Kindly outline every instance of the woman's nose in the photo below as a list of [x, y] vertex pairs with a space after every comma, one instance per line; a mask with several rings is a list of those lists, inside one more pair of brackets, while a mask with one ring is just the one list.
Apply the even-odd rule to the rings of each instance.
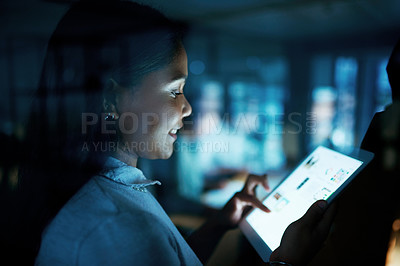
[[190, 104], [187, 100], [185, 96], [183, 96], [183, 101], [182, 114], [183, 118], [188, 117], [192, 112], [192, 108]]

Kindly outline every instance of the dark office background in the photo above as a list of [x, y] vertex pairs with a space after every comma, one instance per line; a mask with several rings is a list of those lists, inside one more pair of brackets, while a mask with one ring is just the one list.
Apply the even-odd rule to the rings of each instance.
[[[159, 179], [163, 184], [159, 190], [153, 192], [174, 220], [189, 226], [198, 222], [187, 217], [200, 217], [205, 207], [220, 208], [232, 194], [241, 187], [246, 172], [262, 173], [269, 172], [272, 186], [279, 182], [286, 172], [308, 152], [316, 146], [321, 144], [345, 150], [360, 143], [375, 112], [382, 111], [392, 100], [385, 69], [392, 48], [400, 36], [400, 0], [221, 0], [217, 1], [201, 0], [142, 1], [160, 10], [170, 17], [186, 22], [189, 28], [184, 42], [188, 55], [189, 78], [184, 91], [193, 107], [193, 113], [184, 127], [188, 129], [179, 135], [175, 153], [169, 161], [140, 161], [140, 166], [148, 177]], [[72, 1], [64, 0], [3, 0], [0, 4], [0, 131], [7, 147], [3, 149], [0, 177], [2, 193], [10, 193], [16, 185], [18, 169], [16, 165], [18, 154], [3, 153], [22, 143], [27, 133], [25, 127], [30, 108], [31, 97], [37, 85], [48, 39], [55, 26]], [[73, 80], [76, 73], [66, 71], [63, 75], [64, 80]]]

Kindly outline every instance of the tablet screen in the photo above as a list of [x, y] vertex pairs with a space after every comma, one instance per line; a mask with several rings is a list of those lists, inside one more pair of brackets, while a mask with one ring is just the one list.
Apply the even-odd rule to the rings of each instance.
[[281, 239], [285, 230], [289, 224], [303, 216], [310, 206], [316, 201], [320, 199], [328, 199], [364, 162], [324, 147], [319, 146], [273, 191], [270, 194], [263, 202], [271, 211], [269, 214], [256, 209], [247, 216], [246, 220], [268, 246], [272, 250], [276, 249], [280, 244]]

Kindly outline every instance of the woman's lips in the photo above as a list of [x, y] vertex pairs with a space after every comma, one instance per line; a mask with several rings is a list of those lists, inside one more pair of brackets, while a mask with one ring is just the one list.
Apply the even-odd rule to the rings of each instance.
[[173, 129], [168, 133], [171, 137], [173, 137], [175, 141], [177, 138], [177, 134], [176, 136], [178, 129]]
[[175, 141], [177, 139], [177, 135], [170, 132], [169, 135], [173, 138], [174, 138]]

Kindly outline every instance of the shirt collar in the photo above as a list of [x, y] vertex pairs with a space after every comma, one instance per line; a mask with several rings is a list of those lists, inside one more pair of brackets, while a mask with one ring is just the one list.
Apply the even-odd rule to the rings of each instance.
[[118, 183], [131, 187], [135, 189], [143, 189], [148, 186], [158, 184], [156, 185], [161, 185], [161, 181], [146, 179], [142, 171], [135, 167], [127, 165], [127, 164], [113, 157], [108, 157], [105, 163], [104, 168], [101, 172], [100, 175], [105, 177]]

